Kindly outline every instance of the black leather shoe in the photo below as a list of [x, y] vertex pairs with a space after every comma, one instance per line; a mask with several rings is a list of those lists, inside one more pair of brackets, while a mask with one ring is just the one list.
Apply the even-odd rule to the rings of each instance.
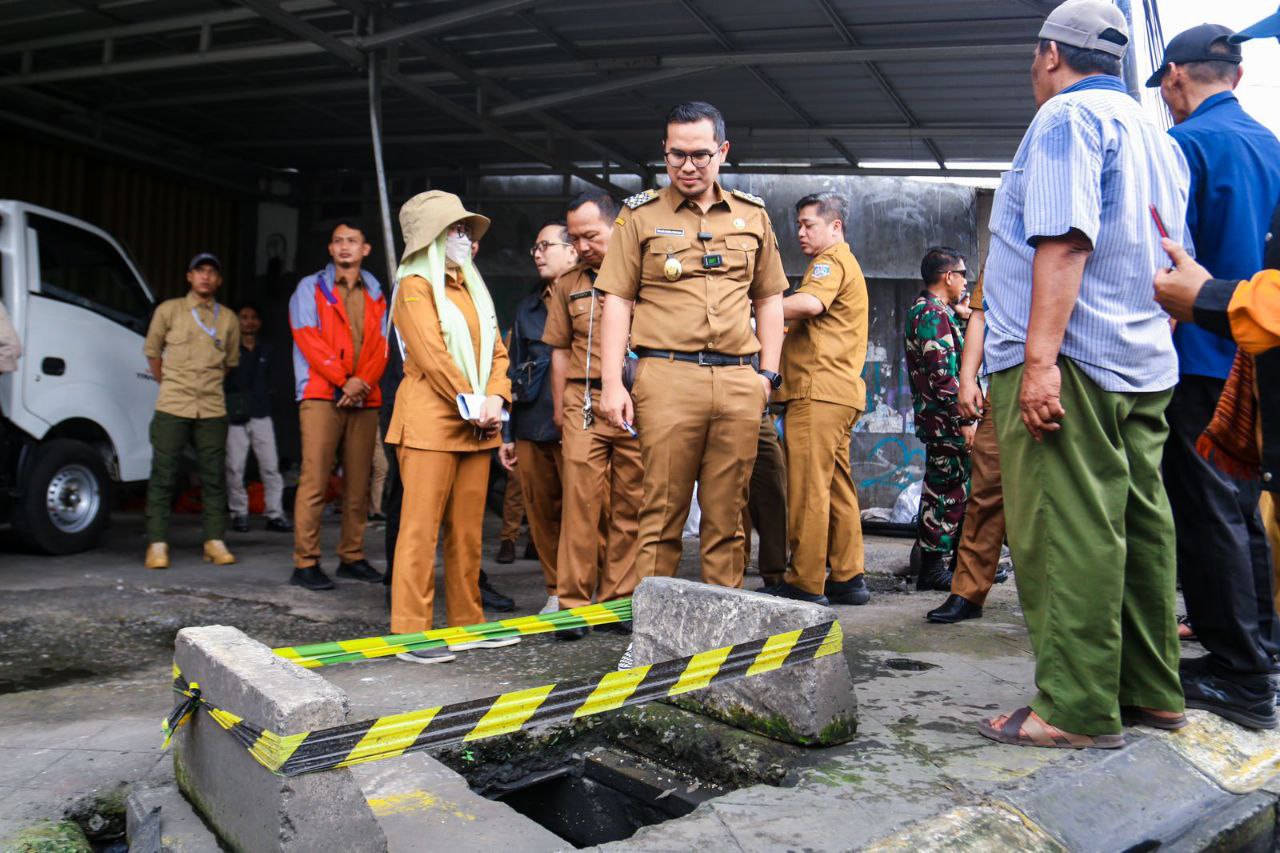
[[811, 594], [784, 581], [779, 584], [761, 589], [760, 592], [780, 597], [828, 606], [830, 602], [826, 595], [818, 594]]
[[581, 627], [561, 629], [554, 632], [554, 636], [556, 640], [567, 641], [575, 641], [587, 637], [590, 632], [590, 626], [581, 626]]
[[264, 528], [268, 531], [285, 533], [294, 531], [294, 525], [287, 519], [283, 517], [276, 518], [267, 518]]
[[1278, 724], [1274, 695], [1269, 680], [1264, 678], [1258, 686], [1253, 688], [1207, 672], [1190, 673], [1185, 670], [1180, 673], [1187, 707], [1208, 711], [1250, 729], [1276, 729]]
[[1006, 582], [1012, 575], [1011, 569], [1006, 564], [1001, 564], [998, 568], [996, 573], [993, 579], [995, 584], [1001, 584]]
[[539, 560], [539, 554], [531, 538], [527, 544], [523, 554], [523, 559], [534, 561]]
[[838, 582], [828, 579], [825, 584], [824, 593], [831, 604], [860, 606], [868, 603], [870, 599], [870, 592], [866, 585], [864, 575], [860, 574], [845, 582]]
[[981, 606], [976, 605], [959, 595], [953, 594], [946, 599], [943, 605], [930, 611], [926, 615], [926, 619], [931, 623], [951, 624], [974, 618], [981, 618], [983, 610]]
[[927, 590], [950, 591], [952, 580], [952, 572], [945, 568], [943, 554], [934, 551], [922, 550], [919, 574], [917, 575], [916, 590], [921, 591]]
[[630, 635], [633, 633], [631, 621], [625, 622], [618, 622], [598, 624], [594, 626], [595, 630], [600, 631], [625, 635]]
[[495, 559], [498, 564], [509, 564], [514, 562], [515, 558], [515, 545], [514, 541], [508, 540], [502, 540]]
[[231, 526], [233, 531], [239, 533], [246, 533], [250, 531], [249, 518], [245, 515], [233, 515], [231, 519]]
[[496, 590], [490, 583], [485, 573], [481, 571], [479, 580], [483, 609], [499, 612], [511, 612], [516, 608], [513, 600]]
[[335, 575], [340, 578], [371, 583], [380, 583], [383, 579], [381, 574], [365, 560], [361, 559], [353, 562], [341, 562], [336, 570]]
[[317, 565], [311, 567], [294, 569], [290, 579], [290, 584], [314, 591], [330, 590], [334, 588], [334, 582]]

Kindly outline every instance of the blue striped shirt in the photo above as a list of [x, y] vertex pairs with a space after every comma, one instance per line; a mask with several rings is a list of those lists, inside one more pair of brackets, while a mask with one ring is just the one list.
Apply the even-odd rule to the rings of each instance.
[[1086, 264], [1077, 302], [1066, 327], [1060, 354], [1073, 360], [1102, 390], [1114, 392], [1152, 392], [1168, 389], [1178, 381], [1178, 365], [1168, 319], [1153, 298], [1154, 272], [1169, 265], [1147, 206], [1155, 203], [1172, 239], [1185, 242], [1189, 173], [1185, 157], [1168, 135], [1147, 118], [1116, 77], [1100, 75], [1085, 78], [1047, 101], [1036, 114], [994, 199], [990, 224], [991, 240], [985, 275], [984, 302], [986, 324], [985, 355], [990, 373], [1023, 364], [1032, 296], [1032, 268], [1037, 240], [1080, 230], [1094, 245]]

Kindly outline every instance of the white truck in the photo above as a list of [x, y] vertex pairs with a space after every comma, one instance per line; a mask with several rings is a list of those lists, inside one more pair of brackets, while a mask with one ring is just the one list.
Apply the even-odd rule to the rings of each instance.
[[143, 342], [155, 300], [122, 244], [104, 231], [78, 219], [19, 201], [0, 200], [0, 295], [20, 337], [23, 350], [17, 373], [0, 374], [0, 523], [9, 523], [30, 547], [47, 553], [68, 554], [95, 547], [107, 524], [113, 483], [148, 479], [151, 461], [149, 427], [158, 390], [143, 354]]

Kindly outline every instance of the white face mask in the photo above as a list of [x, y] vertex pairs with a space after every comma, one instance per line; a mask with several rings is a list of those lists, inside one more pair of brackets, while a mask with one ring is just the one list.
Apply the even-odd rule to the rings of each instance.
[[451, 233], [446, 236], [446, 258], [457, 266], [463, 266], [471, 259], [472, 241], [468, 236]]

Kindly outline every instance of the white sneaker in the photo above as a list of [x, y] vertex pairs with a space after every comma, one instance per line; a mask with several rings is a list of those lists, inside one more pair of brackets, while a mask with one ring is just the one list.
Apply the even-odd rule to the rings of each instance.
[[447, 647], [451, 651], [462, 651], [483, 648], [497, 648], [515, 645], [521, 642], [521, 637], [517, 636], [483, 639], [474, 641], [456, 644], [452, 644]]
[[548, 597], [546, 604], [539, 612], [539, 615], [544, 615], [557, 612], [561, 609], [560, 608], [558, 596], [552, 595]]
[[399, 653], [395, 656], [401, 660], [421, 664], [445, 663], [455, 660], [456, 656], [447, 649], [438, 647], [434, 647]]
[[617, 666], [617, 670], [623, 670], [633, 668], [633, 644], [629, 643], [625, 651], [619, 661]]

